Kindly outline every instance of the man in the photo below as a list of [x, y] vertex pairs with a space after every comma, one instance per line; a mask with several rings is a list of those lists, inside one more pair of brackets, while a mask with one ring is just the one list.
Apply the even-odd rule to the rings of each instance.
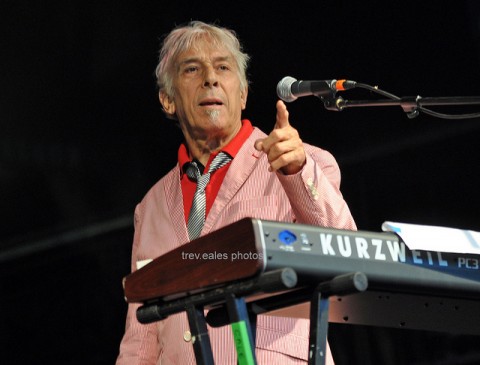
[[[338, 166], [332, 155], [326, 151], [302, 142], [296, 130], [290, 125], [288, 112], [282, 101], [277, 102], [276, 125], [269, 136], [253, 126], [249, 120], [242, 120], [241, 114], [246, 107], [248, 88], [246, 73], [248, 59], [233, 31], [217, 26], [195, 21], [185, 26], [176, 28], [165, 38], [156, 71], [160, 102], [168, 118], [177, 121], [185, 140], [178, 150], [178, 164], [149, 191], [135, 210], [135, 230], [132, 254], [132, 271], [138, 268], [138, 263], [158, 257], [200, 235], [204, 235], [246, 217], [292, 222], [347, 229], [356, 229], [352, 216], [339, 190], [340, 174]], [[196, 364], [185, 312], [153, 324], [142, 325], [136, 320], [135, 312], [139, 305], [129, 304], [125, 331], [117, 364]], [[309, 320], [269, 316], [258, 316], [256, 335], [256, 356], [259, 364], [307, 364]], [[236, 364], [236, 355], [230, 327], [209, 328], [215, 363], [223, 365]], [[192, 215], [197, 211], [197, 180], [210, 171], [203, 198], [206, 208], [199, 220]]]

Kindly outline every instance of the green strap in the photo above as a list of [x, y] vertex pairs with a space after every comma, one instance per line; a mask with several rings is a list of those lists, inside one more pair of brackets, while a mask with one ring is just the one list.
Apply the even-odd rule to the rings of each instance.
[[245, 321], [240, 321], [231, 324], [237, 355], [238, 365], [255, 365], [255, 363], [247, 328]]

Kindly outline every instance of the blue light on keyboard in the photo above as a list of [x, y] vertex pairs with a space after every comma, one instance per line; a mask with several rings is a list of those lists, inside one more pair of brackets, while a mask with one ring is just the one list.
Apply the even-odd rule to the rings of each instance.
[[286, 230], [282, 231], [281, 231], [278, 236], [280, 241], [285, 244], [290, 245], [294, 243], [297, 239], [296, 235], [290, 231]]

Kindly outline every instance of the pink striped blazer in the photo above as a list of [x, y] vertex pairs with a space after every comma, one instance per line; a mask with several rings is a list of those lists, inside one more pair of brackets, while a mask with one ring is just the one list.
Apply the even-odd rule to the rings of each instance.
[[[268, 171], [268, 162], [264, 154], [254, 149], [254, 141], [267, 135], [256, 127], [231, 164], [206, 221], [201, 235], [206, 234], [245, 217], [300, 223], [356, 230], [355, 223], [339, 189], [340, 183], [340, 172], [337, 162], [330, 153], [317, 147], [305, 144], [307, 158], [305, 167], [298, 174], [286, 176]], [[135, 228], [132, 255], [132, 271], [137, 269], [137, 262], [155, 258], [187, 242], [188, 236], [184, 215], [180, 181], [180, 172], [178, 164], [148, 191], [145, 197], [136, 207], [134, 220]], [[116, 365], [166, 365], [176, 364], [180, 365], [195, 364], [195, 358], [189, 334], [189, 328], [185, 313], [178, 314], [153, 324], [143, 325], [138, 322], [135, 315], [138, 304], [129, 304], [125, 333], [121, 343]], [[309, 324], [308, 320], [269, 316], [259, 316], [257, 325], [256, 356], [259, 364], [272, 365], [305, 364], [307, 360]], [[236, 365], [236, 355], [230, 327], [208, 328], [216, 365]]]

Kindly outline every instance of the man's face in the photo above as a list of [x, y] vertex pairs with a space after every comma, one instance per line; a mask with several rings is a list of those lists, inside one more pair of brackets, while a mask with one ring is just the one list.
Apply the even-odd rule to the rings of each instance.
[[220, 138], [232, 135], [238, 131], [241, 125], [241, 113], [246, 107], [247, 90], [241, 90], [238, 69], [232, 55], [224, 48], [215, 47], [207, 39], [202, 41], [193, 48], [179, 55], [176, 63], [177, 67], [174, 82], [175, 95], [170, 106], [170, 111], [176, 114], [184, 133], [189, 134], [192, 139], [207, 138], [218, 135]]

